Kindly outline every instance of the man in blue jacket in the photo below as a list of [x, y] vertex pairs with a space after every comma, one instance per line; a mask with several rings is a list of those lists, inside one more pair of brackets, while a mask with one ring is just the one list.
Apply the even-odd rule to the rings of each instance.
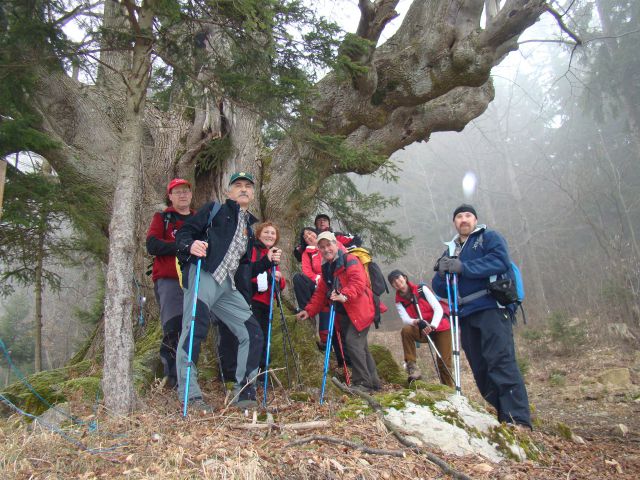
[[[195, 369], [202, 341], [206, 338], [212, 312], [227, 327], [238, 340], [238, 344], [234, 391], [235, 403], [239, 408], [257, 407], [255, 385], [264, 340], [261, 327], [253, 315], [247, 302], [237, 287], [236, 281], [251, 281], [235, 276], [241, 265], [250, 262], [250, 254], [254, 239], [251, 225], [258, 220], [246, 210], [254, 197], [254, 182], [251, 174], [239, 171], [231, 176], [226, 199], [209, 223], [215, 202], [207, 203], [193, 216], [188, 219], [175, 236], [179, 257], [185, 266], [183, 270], [184, 303], [183, 314], [183, 327], [177, 350], [178, 393], [180, 400], [184, 399], [189, 347], [189, 341], [196, 273], [195, 263], [201, 258], [201, 271], [197, 297], [192, 360], [189, 387], [189, 403], [196, 410], [207, 411], [211, 408], [203, 400]], [[267, 266], [280, 260], [280, 250], [274, 249], [266, 256]]]
[[458, 280], [460, 339], [474, 376], [475, 381], [482, 395], [497, 411], [499, 421], [531, 428], [530, 411], [526, 389], [516, 361], [512, 329], [512, 316], [509, 307], [501, 306], [487, 291], [488, 284], [509, 271], [511, 263], [505, 239], [497, 232], [477, 223], [477, 213], [471, 205], [463, 204], [454, 211], [453, 222], [458, 233], [449, 244], [449, 248], [438, 261], [435, 268], [437, 272], [432, 281], [433, 290], [440, 296], [446, 298], [447, 294], [445, 273], [457, 274]]

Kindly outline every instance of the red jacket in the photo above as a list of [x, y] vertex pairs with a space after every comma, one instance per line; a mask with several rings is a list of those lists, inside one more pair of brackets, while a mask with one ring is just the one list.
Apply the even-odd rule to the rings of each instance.
[[315, 282], [318, 283], [322, 273], [322, 256], [316, 246], [307, 246], [302, 253], [302, 270], [303, 274]]
[[[360, 261], [354, 255], [346, 254], [339, 250], [335, 261], [335, 269], [332, 279], [328, 277], [331, 265], [327, 263], [323, 264], [323, 281], [320, 281], [313, 295], [305, 308], [309, 316], [314, 316], [329, 304], [328, 292], [335, 285], [337, 280], [340, 292], [349, 298], [343, 305], [351, 322], [358, 331], [362, 331], [373, 323], [374, 311], [373, 294], [368, 286], [366, 274]], [[330, 282], [331, 286], [326, 283]]]
[[[413, 294], [418, 299], [418, 303], [423, 319], [427, 322], [431, 322], [434, 312], [432, 307], [423, 295], [418, 293], [418, 286], [410, 282], [407, 282]], [[401, 296], [399, 292], [396, 292], [395, 302], [402, 304], [410, 317], [415, 319], [419, 318], [415, 306], [411, 300]], [[447, 302], [443, 301], [439, 301], [443, 309], [443, 316], [436, 330], [437, 331], [444, 331], [450, 329], [449, 318], [449, 310]]]
[[146, 238], [146, 245], [148, 253], [155, 256], [153, 263], [152, 276], [153, 282], [160, 278], [171, 278], [178, 279], [176, 267], [176, 253], [175, 234], [182, 226], [187, 219], [195, 213], [192, 209], [188, 215], [183, 215], [179, 213], [172, 207], [168, 207], [162, 212], [155, 213], [152, 219]]
[[[254, 275], [251, 280], [253, 288], [255, 293], [252, 297], [252, 301], [254, 301], [269, 305], [271, 300], [272, 280], [271, 275], [272, 271], [271, 267], [267, 270], [263, 270], [262, 268], [260, 272], [253, 271]], [[256, 243], [253, 249], [251, 259], [252, 266], [256, 264], [267, 255], [269, 249], [260, 243]], [[257, 275], [265, 271], [268, 271], [268, 290], [261, 292], [257, 292]], [[284, 276], [282, 275], [280, 279], [279, 285], [280, 291], [284, 290], [286, 283]], [[276, 270], [280, 271], [279, 266], [276, 266]]]

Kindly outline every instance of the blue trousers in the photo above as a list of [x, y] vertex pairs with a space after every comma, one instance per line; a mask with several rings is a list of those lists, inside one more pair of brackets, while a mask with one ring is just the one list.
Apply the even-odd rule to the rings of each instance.
[[531, 427], [530, 412], [527, 391], [516, 361], [511, 318], [507, 310], [495, 308], [476, 312], [460, 319], [460, 333], [461, 343], [473, 373], [476, 384], [484, 399], [492, 405], [498, 412], [498, 421], [519, 424]]

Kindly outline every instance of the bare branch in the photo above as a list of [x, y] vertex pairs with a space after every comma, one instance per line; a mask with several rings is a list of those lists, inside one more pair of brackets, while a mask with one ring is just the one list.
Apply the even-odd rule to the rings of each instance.
[[315, 441], [319, 441], [341, 445], [343, 445], [369, 454], [380, 455], [385, 455], [403, 458], [406, 457], [406, 453], [402, 450], [392, 450], [372, 448], [349, 441], [344, 439], [322, 435], [314, 435], [297, 440], [288, 444], [287, 447], [289, 447], [301, 445]]
[[562, 15], [549, 5], [546, 5], [545, 10], [551, 14], [556, 20], [561, 30], [563, 31], [568, 35], [575, 41], [576, 45], [582, 45], [582, 41], [580, 37], [569, 28], [565, 23], [562, 17]]

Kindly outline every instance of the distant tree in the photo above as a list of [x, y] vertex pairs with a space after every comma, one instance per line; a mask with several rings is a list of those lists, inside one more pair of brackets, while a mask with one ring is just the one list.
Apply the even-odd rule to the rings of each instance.
[[42, 370], [42, 298], [46, 286], [53, 291], [58, 291], [60, 287], [60, 276], [52, 267], [59, 265], [67, 266], [78, 263], [80, 252], [92, 252], [93, 244], [73, 230], [71, 220], [75, 214], [71, 203], [72, 199], [55, 177], [42, 171], [23, 173], [10, 166], [7, 176], [3, 216], [0, 222], [0, 279], [3, 287], [0, 293], [6, 296], [13, 293], [13, 284], [34, 287], [34, 306], [35, 316], [32, 330], [34, 337], [34, 367], [36, 372]]
[[[32, 323], [28, 317], [31, 309], [27, 295], [24, 293], [19, 293], [9, 298], [4, 304], [4, 310], [0, 316], [0, 337], [8, 350], [12, 360], [21, 371], [28, 372], [33, 371], [34, 347], [34, 339]], [[9, 365], [5, 358], [2, 358], [0, 364], [7, 369], [4, 381], [6, 385], [10, 376]]]

